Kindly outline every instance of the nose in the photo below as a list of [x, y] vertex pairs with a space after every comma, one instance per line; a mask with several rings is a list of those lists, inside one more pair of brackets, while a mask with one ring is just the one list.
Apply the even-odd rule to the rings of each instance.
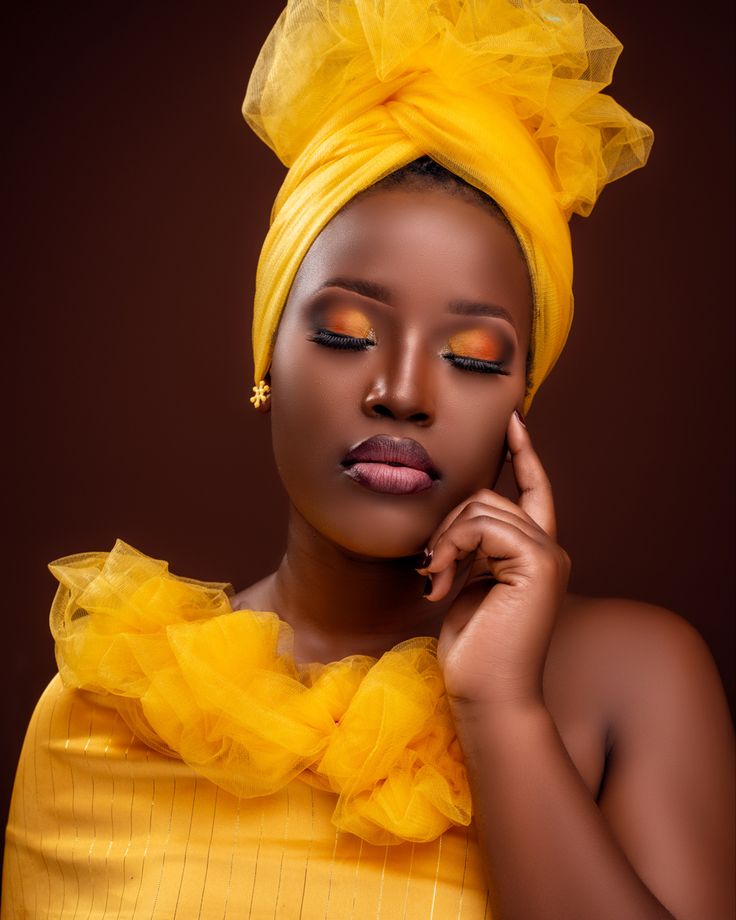
[[405, 340], [392, 343], [392, 348], [385, 347], [384, 357], [374, 365], [374, 374], [367, 387], [362, 406], [363, 412], [371, 418], [381, 417], [410, 422], [423, 426], [432, 425], [435, 415], [434, 397], [429, 362], [422, 356], [420, 342], [410, 343]]

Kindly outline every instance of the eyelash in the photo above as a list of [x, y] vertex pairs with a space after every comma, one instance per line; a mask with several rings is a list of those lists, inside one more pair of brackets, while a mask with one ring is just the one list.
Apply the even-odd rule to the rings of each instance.
[[[348, 336], [334, 333], [324, 328], [319, 328], [308, 339], [320, 345], [343, 350], [364, 350], [376, 344], [373, 339]], [[509, 375], [509, 371], [505, 370], [499, 362], [493, 362], [454, 354], [450, 352], [443, 352], [441, 356], [454, 366], [465, 371], [505, 375]]]
[[334, 333], [324, 328], [318, 328], [313, 335], [308, 339], [319, 344], [338, 349], [353, 350], [366, 350], [368, 347], [376, 344], [374, 340], [369, 338], [362, 338], [342, 335]]
[[450, 352], [444, 352], [441, 356], [453, 365], [463, 370], [492, 374], [509, 375], [509, 371], [503, 369], [501, 363], [483, 360], [464, 356], [456, 355]]

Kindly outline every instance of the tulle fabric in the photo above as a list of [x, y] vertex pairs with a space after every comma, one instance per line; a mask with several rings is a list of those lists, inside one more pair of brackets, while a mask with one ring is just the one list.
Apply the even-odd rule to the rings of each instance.
[[336, 793], [334, 825], [373, 844], [433, 841], [453, 824], [469, 825], [471, 802], [462, 755], [453, 728], [436, 655], [436, 640], [425, 637], [402, 643], [378, 659], [355, 655], [331, 664], [296, 665], [292, 652], [293, 636], [290, 627], [273, 613], [231, 609], [231, 585], [183, 578], [170, 573], [166, 561], [152, 559], [119, 539], [111, 552], [75, 554], [48, 565], [59, 584], [50, 612], [59, 672], [64, 685], [106, 695], [135, 734], [154, 749], [179, 758], [218, 785], [241, 798], [269, 795], [296, 779]]
[[244, 119], [290, 168], [273, 208], [257, 271], [253, 327], [256, 383], [269, 368], [273, 339], [294, 275], [314, 239], [335, 213], [360, 191], [419, 156], [428, 155], [493, 197], [507, 214], [525, 251], [534, 288], [533, 361], [526, 407], [564, 348], [572, 317], [572, 256], [567, 222], [572, 213], [588, 215], [605, 184], [645, 164], [653, 139], [653, 131], [601, 91], [609, 84], [622, 44], [577, 0], [291, 0], [263, 46], [252, 73], [243, 106]]

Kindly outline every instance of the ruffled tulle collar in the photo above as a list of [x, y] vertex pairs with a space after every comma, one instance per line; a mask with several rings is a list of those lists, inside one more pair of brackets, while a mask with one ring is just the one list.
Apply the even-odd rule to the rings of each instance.
[[293, 633], [273, 612], [231, 609], [232, 586], [171, 575], [166, 561], [152, 559], [119, 539], [110, 552], [83, 553], [61, 558], [48, 566], [60, 583], [50, 613], [59, 671], [66, 686], [108, 695], [132, 730], [153, 748], [182, 760], [236, 797], [271, 795], [295, 779], [335, 792], [334, 825], [374, 844], [432, 841], [453, 824], [469, 825], [472, 811], [467, 779], [436, 656], [436, 639], [420, 638], [401, 643], [378, 658], [352, 656], [330, 664], [296, 665], [293, 654]]

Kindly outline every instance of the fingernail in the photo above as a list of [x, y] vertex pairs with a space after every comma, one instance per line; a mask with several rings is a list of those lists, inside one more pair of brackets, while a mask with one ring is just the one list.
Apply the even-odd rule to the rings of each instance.
[[518, 410], [514, 410], [514, 413], [522, 425], [525, 429], [527, 428], [524, 417], [523, 416]]
[[425, 550], [419, 565], [417, 568], [426, 568], [431, 563], [433, 552]]
[[426, 597], [432, 592], [432, 578], [428, 575], [426, 578], [424, 587], [423, 592], [423, 596]]

